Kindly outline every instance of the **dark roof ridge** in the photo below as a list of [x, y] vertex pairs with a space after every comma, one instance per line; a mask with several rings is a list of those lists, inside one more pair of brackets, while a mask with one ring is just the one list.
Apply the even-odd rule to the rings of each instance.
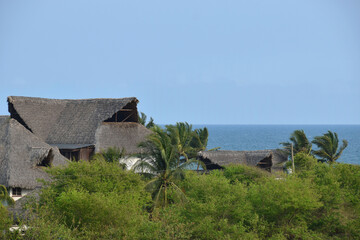
[[18, 96], [8, 96], [8, 100], [11, 102], [18, 100], [29, 100], [48, 101], [88, 101], [107, 100], [114, 100], [129, 99], [133, 99], [138, 101], [136, 97], [132, 97], [114, 98], [94, 98], [76, 99], [64, 99], [48, 98], [36, 97]]

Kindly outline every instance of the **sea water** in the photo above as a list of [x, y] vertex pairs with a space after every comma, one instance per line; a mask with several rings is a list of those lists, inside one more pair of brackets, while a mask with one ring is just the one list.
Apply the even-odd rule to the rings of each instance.
[[[218, 147], [222, 150], [235, 150], [239, 151], [244, 150], [257, 150], [281, 148], [280, 143], [288, 141], [291, 134], [294, 130], [300, 129], [304, 130], [310, 142], [316, 136], [321, 136], [329, 130], [337, 133], [341, 145], [342, 143], [342, 139], [348, 140], [348, 146], [337, 161], [340, 162], [354, 164], [360, 164], [360, 125], [193, 125], [193, 128], [201, 128], [206, 126], [209, 132], [208, 149]], [[316, 149], [315, 145], [312, 149]]]

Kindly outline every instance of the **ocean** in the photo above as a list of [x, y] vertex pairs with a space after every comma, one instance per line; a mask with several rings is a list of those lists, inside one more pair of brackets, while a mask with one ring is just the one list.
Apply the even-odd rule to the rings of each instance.
[[329, 130], [337, 133], [341, 143], [343, 138], [348, 141], [348, 146], [338, 160], [340, 162], [354, 164], [360, 164], [360, 125], [193, 125], [193, 129], [198, 128], [207, 127], [209, 131], [208, 149], [218, 147], [222, 150], [256, 150], [282, 148], [279, 143], [289, 141], [290, 134], [295, 130], [299, 129], [303, 129], [310, 141], [316, 136], [321, 136]]

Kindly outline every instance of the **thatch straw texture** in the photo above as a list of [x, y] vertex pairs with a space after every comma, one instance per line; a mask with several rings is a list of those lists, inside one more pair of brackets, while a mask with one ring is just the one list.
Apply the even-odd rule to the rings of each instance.
[[49, 99], [44, 98], [22, 97], [10, 96], [8, 99], [10, 116], [16, 119], [47, 143], [52, 144], [60, 143], [65, 144], [93, 144], [95, 141], [95, 131], [102, 122], [110, 118], [119, 111], [129, 104], [136, 114], [133, 118], [137, 120], [138, 115], [136, 105], [138, 101], [136, 98], [106, 99], [91, 99], [71, 100]]
[[117, 123], [105, 122], [100, 125], [96, 132], [96, 139], [95, 152], [98, 152], [107, 148], [112, 147], [116, 147], [121, 149], [124, 148], [127, 154], [141, 153], [141, 149], [137, 147], [140, 142], [145, 141], [147, 136], [152, 133], [149, 129], [138, 123], [125, 122], [121, 123]]
[[4, 122], [10, 118], [10, 116], [4, 115], [0, 115], [0, 125]]
[[44, 167], [36, 166], [44, 160], [44, 159], [48, 161], [51, 166], [55, 166], [67, 164], [67, 160], [62, 156], [57, 148], [54, 148], [44, 142], [25, 128], [24, 126], [19, 123], [14, 119], [9, 119], [1, 123], [0, 128], [0, 184], [4, 185], [7, 187], [18, 187], [26, 189], [33, 189], [36, 187], [41, 185], [36, 179], [48, 179], [48, 175], [41, 169]]
[[287, 159], [287, 155], [278, 149], [274, 150], [268, 150], [246, 151], [227, 151], [223, 150], [213, 151], [203, 151], [198, 153], [198, 158], [206, 164], [208, 169], [220, 169], [226, 165], [235, 164], [244, 164], [252, 166], [256, 166], [263, 160], [269, 158], [271, 159], [271, 169], [282, 169], [282, 165]]

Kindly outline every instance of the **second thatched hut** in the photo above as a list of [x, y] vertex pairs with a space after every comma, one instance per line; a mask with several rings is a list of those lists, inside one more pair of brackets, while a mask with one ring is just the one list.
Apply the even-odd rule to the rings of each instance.
[[229, 151], [225, 150], [211, 151], [202, 151], [198, 153], [198, 159], [202, 161], [206, 166], [208, 170], [221, 169], [228, 165], [237, 164], [245, 164], [251, 166], [255, 166], [266, 170], [270, 172], [283, 169], [283, 163], [287, 161], [287, 155], [282, 150], [278, 149], [274, 149], [272, 150], [243, 151]]

